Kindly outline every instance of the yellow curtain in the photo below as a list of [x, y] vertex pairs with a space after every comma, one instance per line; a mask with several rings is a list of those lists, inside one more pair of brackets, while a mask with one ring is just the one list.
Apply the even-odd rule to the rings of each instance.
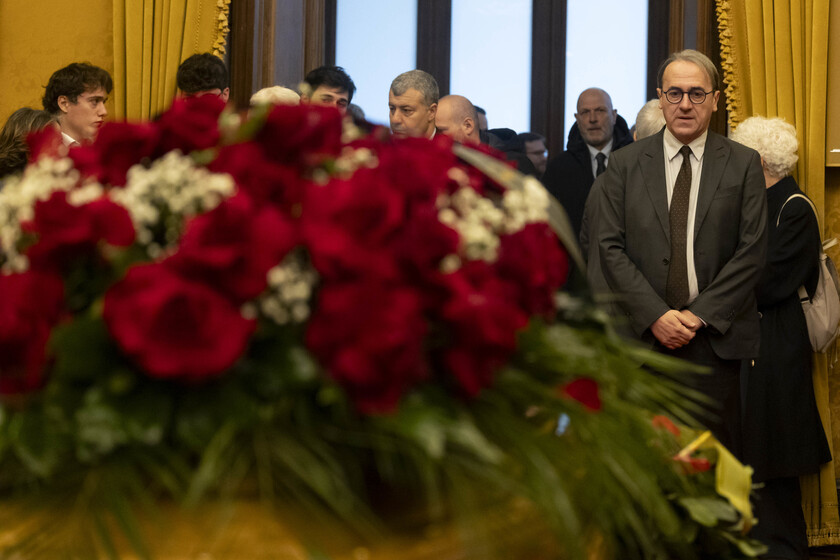
[[[798, 165], [794, 175], [801, 187], [816, 204], [823, 232], [830, 231], [826, 226], [825, 135], [829, 17], [829, 2], [821, 0], [716, 0], [730, 128], [734, 128], [747, 117], [757, 115], [783, 118], [795, 126], [800, 144]], [[803, 503], [811, 546], [840, 544], [840, 516], [835, 479], [835, 466], [833, 462], [823, 466], [819, 474], [802, 478]], [[827, 434], [832, 441], [832, 409], [840, 392], [829, 386], [829, 373], [838, 365], [825, 355], [815, 355], [813, 374], [816, 398]]]
[[230, 0], [113, 0], [114, 97], [114, 117], [134, 120], [151, 118], [168, 107], [176, 92], [175, 78], [178, 65], [182, 60], [195, 53], [208, 52], [224, 57]]

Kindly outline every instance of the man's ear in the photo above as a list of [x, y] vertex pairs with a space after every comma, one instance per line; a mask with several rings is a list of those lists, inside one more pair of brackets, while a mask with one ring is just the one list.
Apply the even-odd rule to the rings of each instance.
[[720, 95], [720, 90], [716, 90], [713, 95], [713, 112], [717, 111], [718, 107], [718, 103]]
[[430, 121], [434, 121], [438, 104], [434, 103], [429, 106], [429, 109]]
[[231, 88], [227, 87], [221, 93], [219, 97], [226, 103], [227, 103], [229, 99], [230, 89]]
[[463, 122], [463, 127], [465, 131], [468, 136], [472, 134], [472, 133], [475, 128], [475, 123], [471, 117], [466, 117]]
[[60, 110], [64, 113], [68, 112], [68, 107], [72, 104], [68, 97], [64, 95], [60, 95], [57, 99], [57, 104]]

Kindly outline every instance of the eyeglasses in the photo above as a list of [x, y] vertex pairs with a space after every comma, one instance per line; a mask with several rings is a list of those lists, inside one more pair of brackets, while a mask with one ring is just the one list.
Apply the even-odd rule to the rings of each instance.
[[711, 94], [714, 90], [707, 92], [698, 87], [699, 88], [693, 88], [688, 91], [684, 91], [678, 88], [672, 88], [662, 93], [667, 101], [672, 104], [676, 104], [680, 103], [685, 95], [688, 95], [689, 99], [692, 104], [702, 104], [705, 100], [707, 95]]

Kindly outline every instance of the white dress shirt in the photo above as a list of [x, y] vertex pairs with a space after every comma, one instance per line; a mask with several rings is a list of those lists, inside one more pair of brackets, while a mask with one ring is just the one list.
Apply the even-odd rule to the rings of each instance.
[[592, 146], [587, 144], [590, 156], [590, 161], [592, 168], [593, 177], [597, 177], [597, 161], [596, 157], [598, 153], [602, 153], [607, 157], [604, 161], [605, 166], [608, 166], [609, 157], [612, 149], [613, 143], [612, 138], [603, 149], [599, 150]]
[[[689, 289], [689, 299], [686, 305], [691, 304], [699, 293], [694, 257], [694, 228], [702, 166], [706, 140], [708, 131], [705, 131], [702, 135], [688, 144], [692, 152], [690, 159], [692, 176], [689, 199], [689, 205], [687, 221], [686, 250], [686, 259]], [[679, 152], [683, 145], [666, 127], [663, 140], [664, 149], [667, 195], [668, 204], [670, 205], [675, 184], [683, 159]]]

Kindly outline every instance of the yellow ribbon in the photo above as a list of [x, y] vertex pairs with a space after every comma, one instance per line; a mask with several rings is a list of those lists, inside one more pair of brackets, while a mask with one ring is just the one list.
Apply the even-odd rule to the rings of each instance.
[[732, 455], [727, 448], [714, 437], [710, 431], [706, 431], [689, 444], [676, 455], [680, 458], [688, 458], [699, 449], [713, 449], [717, 452], [716, 475], [716, 491], [722, 496], [728, 499], [731, 505], [744, 517], [746, 529], [755, 524], [750, 499], [753, 469], [749, 466], [743, 464]]

